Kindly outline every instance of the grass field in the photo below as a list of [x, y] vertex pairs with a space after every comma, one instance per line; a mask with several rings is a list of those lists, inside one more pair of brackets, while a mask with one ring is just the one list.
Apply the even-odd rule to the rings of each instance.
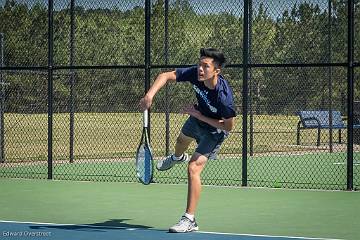
[[[75, 113], [74, 154], [75, 158], [101, 158], [124, 157], [132, 157], [140, 139], [142, 128], [142, 113]], [[5, 152], [7, 161], [47, 160], [47, 114], [11, 114], [7, 113], [5, 117]], [[307, 147], [296, 145], [296, 127], [298, 119], [296, 116], [279, 116], [259, 115], [254, 117], [254, 153], [283, 152], [308, 151]], [[53, 137], [53, 159], [69, 159], [69, 114], [54, 114]], [[151, 142], [155, 156], [163, 156], [165, 152], [165, 114], [153, 113], [151, 117]], [[221, 149], [222, 153], [241, 154], [242, 148], [242, 120], [240, 115], [236, 121], [236, 127]], [[176, 138], [186, 117], [180, 114], [170, 114], [170, 150], [172, 150]], [[301, 138], [302, 144], [314, 147], [316, 140], [316, 130], [303, 131]], [[328, 132], [323, 130], [322, 138], [323, 143], [328, 142]], [[343, 141], [346, 141], [346, 134], [343, 132]], [[337, 141], [337, 131], [333, 137]], [[313, 147], [311, 151], [317, 151]]]
[[[341, 189], [346, 189], [346, 144], [334, 145], [335, 153], [329, 153], [327, 145], [328, 132], [322, 132], [322, 144], [319, 148], [315, 146], [316, 138], [316, 132], [311, 130], [302, 132], [301, 140], [303, 145], [296, 145], [296, 126], [298, 118], [294, 116], [254, 116], [254, 156], [248, 158], [248, 184], [254, 186]], [[69, 116], [65, 114], [54, 114], [53, 143], [54, 178], [61, 179], [95, 180], [116, 181], [136, 181], [133, 158], [139, 141], [142, 128], [142, 113], [76, 113], [75, 118], [75, 135], [74, 152], [75, 160], [73, 164], [68, 163], [69, 155]], [[47, 178], [47, 114], [5, 114], [5, 148], [6, 162], [0, 168], [0, 176], [16, 177]], [[241, 117], [238, 117], [234, 131], [223, 145], [219, 157], [219, 161], [211, 161], [203, 174], [204, 184], [234, 185], [241, 186], [242, 156], [242, 150]], [[151, 117], [151, 137], [155, 158], [159, 159], [165, 155], [165, 114], [153, 113]], [[186, 181], [186, 171], [182, 165], [171, 171], [163, 173], [156, 173], [155, 178], [156, 182], [177, 183]], [[177, 114], [170, 114], [170, 152], [172, 149], [177, 135], [187, 116]], [[359, 166], [354, 164], [354, 184], [359, 187]], [[354, 156], [355, 161], [360, 159], [360, 155], [355, 151]], [[334, 142], [338, 136], [337, 132], [334, 135]], [[343, 142], [347, 135], [343, 133]]]

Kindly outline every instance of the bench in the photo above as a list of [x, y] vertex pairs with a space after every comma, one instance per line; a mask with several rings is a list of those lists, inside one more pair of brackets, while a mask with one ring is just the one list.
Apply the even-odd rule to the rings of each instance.
[[[331, 129], [339, 130], [339, 143], [341, 143], [341, 130], [347, 128], [341, 115], [340, 111], [332, 111], [332, 126], [330, 126], [330, 115], [328, 110], [324, 111], [302, 111], [298, 112], [300, 119], [297, 125], [297, 145], [300, 145], [300, 130], [309, 129], [317, 129], [317, 146], [321, 145], [320, 144], [321, 129], [328, 129], [333, 128]], [[360, 128], [360, 124], [357, 124], [352, 127], [355, 128]]]

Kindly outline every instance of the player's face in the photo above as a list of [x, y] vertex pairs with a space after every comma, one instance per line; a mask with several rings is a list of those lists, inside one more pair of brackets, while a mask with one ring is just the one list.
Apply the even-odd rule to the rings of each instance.
[[215, 77], [217, 77], [218, 72], [219, 74], [219, 70], [214, 64], [214, 62], [212, 58], [206, 57], [202, 57], [200, 60], [198, 70], [198, 80], [200, 81], [204, 81], [212, 79]]

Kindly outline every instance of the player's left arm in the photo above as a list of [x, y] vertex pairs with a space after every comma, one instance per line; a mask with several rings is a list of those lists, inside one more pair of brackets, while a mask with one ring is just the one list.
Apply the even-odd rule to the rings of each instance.
[[223, 118], [224, 130], [229, 132], [234, 128], [235, 122], [235, 117], [230, 117], [232, 118], [224, 119]]
[[235, 124], [235, 119], [234, 117], [226, 119], [219, 120], [217, 119], [210, 118], [205, 116], [200, 113], [200, 114], [198, 118], [200, 120], [207, 123], [212, 126], [218, 129], [221, 129], [230, 132], [233, 128]]
[[190, 115], [216, 128], [224, 130], [230, 132], [233, 128], [235, 124], [235, 117], [233, 117], [225, 119], [220, 119], [222, 120], [215, 119], [205, 116], [199, 111], [192, 106], [185, 108], [182, 112]]

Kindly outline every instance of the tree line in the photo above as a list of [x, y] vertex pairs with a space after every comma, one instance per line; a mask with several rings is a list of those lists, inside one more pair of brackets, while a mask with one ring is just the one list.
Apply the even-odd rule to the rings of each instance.
[[[347, 62], [347, 8], [346, 1], [332, 0], [331, 17], [329, 11], [310, 1], [294, 4], [291, 9], [285, 10], [276, 17], [270, 13], [277, 10], [262, 4], [252, 11], [250, 43], [250, 63], [312, 63]], [[167, 31], [165, 31], [165, 20], [164, 0], [157, 0], [152, 3], [151, 20], [151, 61], [153, 65], [196, 64], [200, 47], [215, 47], [223, 50], [228, 60], [228, 64], [242, 64], [244, 15], [232, 13], [239, 5], [225, 12], [197, 12], [191, 4], [191, 0], [178, 0], [171, 2], [169, 9]], [[330, 98], [333, 109], [344, 110], [346, 91], [346, 69], [342, 67], [265, 67], [250, 69], [250, 93], [252, 110], [258, 114], [290, 114], [303, 109], [325, 109], [329, 107]], [[145, 18], [144, 7], [137, 7], [123, 10], [119, 7], [106, 9], [75, 7], [74, 65], [116, 65], [139, 66], [144, 64]], [[69, 112], [70, 92], [70, 82], [74, 83], [73, 93], [76, 111], [111, 111], [132, 112], [137, 110], [135, 105], [144, 92], [144, 69], [138, 68], [113, 69], [59, 70], [54, 71], [54, 109], [60, 112]], [[48, 31], [47, 6], [39, 2], [31, 4], [20, 3], [13, 0], [7, 0], [0, 8], [0, 32], [4, 33], [4, 66], [47, 66], [48, 42]], [[3, 71], [2, 78], [10, 85], [5, 85], [6, 112], [45, 112], [47, 108], [47, 74], [33, 71]], [[70, 66], [70, 8], [65, 6], [54, 11], [54, 65], [59, 66]], [[190, 88], [183, 86], [169, 86], [168, 91], [162, 89], [152, 111], [164, 111], [169, 107], [171, 111], [175, 111], [191, 98]], [[236, 97], [236, 104], [241, 106], [242, 68], [229, 67], [224, 69], [224, 74], [233, 87]], [[360, 41], [355, 41], [355, 57], [360, 60]], [[360, 24], [355, 24], [355, 36], [359, 38]], [[153, 78], [163, 69], [154, 68], [151, 73]], [[356, 11], [356, 23], [360, 22], [360, 11]], [[355, 98], [359, 96], [360, 87], [356, 85]], [[355, 78], [359, 79], [360, 72], [356, 71]], [[360, 7], [360, 1], [356, 1], [356, 7]]]

